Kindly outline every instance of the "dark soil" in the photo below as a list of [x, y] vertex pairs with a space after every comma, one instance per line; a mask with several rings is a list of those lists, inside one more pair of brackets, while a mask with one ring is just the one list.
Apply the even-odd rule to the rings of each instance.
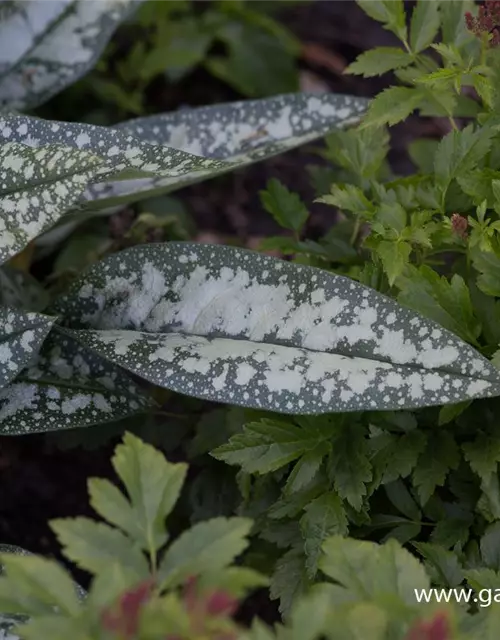
[[[86, 450], [80, 447], [61, 451], [49, 444], [45, 435], [1, 439], [0, 447], [0, 542], [17, 545], [34, 552], [59, 556], [57, 541], [46, 523], [51, 518], [84, 515], [92, 515], [87, 503], [86, 481], [89, 476], [111, 476], [110, 458], [116, 438], [96, 450]], [[279, 232], [271, 218], [263, 211], [257, 193], [271, 177], [277, 177], [299, 193], [311, 207], [312, 216], [311, 229], [312, 233], [326, 230], [332, 223], [332, 210], [312, 203], [314, 195], [306, 169], [307, 164], [320, 162], [309, 147], [293, 151], [237, 172], [184, 189], [176, 194], [188, 207], [200, 232], [218, 238], [236, 236], [242, 241], [251, 245], [253, 239]], [[313, 62], [314, 55], [301, 60], [301, 69], [326, 85], [331, 91], [371, 97], [391, 83], [391, 77], [368, 79], [342, 75], [342, 69], [364, 50], [375, 46], [397, 44], [393, 36], [367, 17], [353, 1], [310, 1], [303, 4], [284, 8], [280, 17], [304, 43], [321, 46], [322, 61]], [[204, 72], [197, 72], [176, 86], [159, 85], [149, 96], [157, 111], [173, 110], [183, 105], [196, 105], [230, 101], [242, 97]], [[408, 142], [423, 135], [438, 136], [443, 134], [443, 123], [437, 120], [421, 121], [411, 117], [407, 122], [393, 129], [390, 160], [394, 170], [401, 174], [408, 173], [413, 168], [405, 150]], [[277, 615], [274, 605], [270, 608], [265, 596], [260, 593], [244, 611], [246, 619], [255, 613], [269, 619]]]

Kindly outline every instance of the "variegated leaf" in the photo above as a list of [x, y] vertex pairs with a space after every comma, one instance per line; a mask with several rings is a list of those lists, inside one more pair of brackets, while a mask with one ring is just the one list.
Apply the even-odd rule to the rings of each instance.
[[[92, 178], [97, 175], [102, 160], [91, 153], [58, 145], [52, 145], [33, 148], [26, 144], [37, 142], [30, 138], [28, 126], [20, 121], [14, 131], [4, 121], [0, 121], [0, 127], [4, 140], [0, 142], [0, 263], [4, 262], [20, 251], [34, 238], [54, 224], [65, 211], [75, 204]], [[24, 137], [23, 144], [16, 142], [4, 142], [7, 137]], [[15, 119], [6, 118], [14, 127]], [[35, 119], [25, 119], [31, 122], [39, 122]]]
[[236, 102], [204, 107], [183, 109], [175, 112], [132, 120], [119, 125], [115, 128], [153, 145], [165, 145], [194, 155], [223, 161], [226, 166], [216, 171], [210, 169], [198, 174], [186, 174], [172, 178], [151, 178], [129, 183], [125, 182], [111, 182], [92, 186], [84, 196], [94, 205], [99, 201], [101, 206], [106, 206], [179, 188], [188, 184], [262, 160], [284, 152], [321, 137], [334, 130], [356, 123], [365, 112], [369, 101], [364, 98], [335, 94], [324, 94], [320, 95], [300, 93], [282, 95], [266, 99]]
[[325, 412], [409, 408], [459, 402], [464, 399], [500, 395], [500, 373], [483, 356], [448, 331], [373, 290], [342, 277], [315, 268], [293, 264], [252, 252], [228, 247], [183, 243], [169, 243], [137, 247], [111, 256], [88, 270], [54, 306], [53, 312], [61, 315], [79, 342], [130, 371], [158, 385], [192, 396], [286, 413], [312, 414]]
[[25, 312], [6, 307], [0, 307], [0, 328], [2, 333], [0, 341], [0, 389], [8, 385], [23, 368], [35, 357], [51, 329], [56, 319], [51, 317], [35, 313]]
[[67, 429], [113, 421], [146, 411], [154, 404], [125, 372], [82, 348], [70, 337], [54, 332], [46, 342], [38, 358], [26, 368], [20, 374], [11, 384], [0, 391], [0, 435], [11, 435]]
[[[367, 108], [366, 99], [335, 95], [310, 96], [306, 94], [292, 94], [264, 100], [238, 103], [191, 110], [134, 122], [115, 128], [110, 128], [74, 123], [53, 122], [16, 115], [6, 115], [0, 118], [0, 152], [2, 143], [11, 142], [29, 146], [46, 145], [62, 145], [73, 147], [75, 151], [92, 153], [102, 160], [99, 179], [94, 179], [80, 200], [80, 205], [95, 208], [107, 207], [123, 202], [138, 200], [150, 195], [173, 190], [194, 182], [227, 172], [282, 152], [324, 135], [332, 130], [356, 122]], [[268, 132], [263, 138], [259, 132], [264, 129]], [[194, 141], [198, 134], [199, 142]]]
[[118, 24], [133, 11], [141, 0], [14, 0], [0, 4], [0, 105], [18, 109], [33, 108], [79, 78], [93, 66]]

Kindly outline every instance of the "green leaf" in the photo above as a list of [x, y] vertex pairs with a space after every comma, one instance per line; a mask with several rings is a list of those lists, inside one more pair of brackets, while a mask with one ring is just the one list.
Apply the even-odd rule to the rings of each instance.
[[407, 213], [401, 204], [397, 202], [383, 202], [378, 209], [375, 216], [375, 220], [390, 228], [395, 230], [399, 235], [407, 224]]
[[489, 296], [500, 297], [500, 258], [494, 252], [487, 252], [477, 251], [473, 253], [473, 266], [480, 274], [477, 279], [477, 286], [482, 292]]
[[472, 124], [459, 131], [451, 131], [442, 139], [437, 148], [434, 159], [434, 169], [436, 181], [444, 195], [452, 180], [476, 168], [478, 164], [484, 157], [491, 147], [494, 129], [485, 127], [474, 132]]
[[[33, 239], [51, 226], [72, 206], [76, 203], [90, 181], [96, 177], [103, 163], [102, 159], [90, 152], [72, 148], [62, 140], [57, 144], [44, 141], [43, 146], [33, 148], [17, 142], [2, 142], [1, 137], [10, 137], [12, 133], [11, 127], [16, 117], [7, 117], [0, 122], [0, 167], [2, 171], [2, 183], [0, 187], [0, 263], [6, 261], [20, 251]], [[19, 123], [17, 131], [24, 131], [23, 124]]]
[[[323, 152], [324, 157], [333, 163], [342, 167], [358, 176], [368, 179], [377, 176], [380, 172], [389, 149], [389, 135], [387, 129], [383, 127], [373, 127], [362, 129], [358, 128], [337, 131], [331, 134], [326, 138], [327, 150]], [[329, 179], [330, 185], [335, 179]], [[346, 189], [352, 185], [345, 185]]]
[[410, 45], [412, 52], [418, 53], [428, 48], [435, 38], [439, 30], [441, 20], [440, 15], [438, 2], [419, 0], [414, 9], [412, 15], [410, 29]]
[[324, 456], [329, 452], [329, 446], [328, 442], [319, 442], [314, 449], [304, 454], [295, 465], [287, 480], [286, 484], [283, 491], [285, 495], [289, 495], [295, 492], [304, 489], [314, 478], [320, 469]]
[[118, 530], [103, 523], [96, 522], [88, 518], [80, 517], [74, 518], [51, 520], [50, 525], [64, 549], [65, 556], [74, 562], [81, 568], [95, 574], [101, 573], [106, 563], [119, 562], [131, 572], [135, 573], [137, 581], [146, 579], [149, 574], [148, 562], [137, 545]]
[[489, 527], [481, 538], [480, 543], [480, 547], [482, 560], [486, 567], [497, 572], [500, 571], [500, 523], [497, 522]]
[[307, 557], [306, 564], [309, 576], [312, 580], [317, 572], [317, 568], [323, 542], [330, 536], [336, 534], [347, 535], [348, 529], [348, 520], [342, 502], [337, 494], [331, 491], [315, 499], [305, 508], [305, 512], [300, 521], [301, 528], [304, 541], [304, 549]]
[[265, 419], [258, 422], [246, 424], [242, 434], [238, 434], [232, 437], [228, 443], [217, 448], [211, 453], [216, 459], [221, 460], [229, 464], [238, 464], [245, 472], [264, 474], [274, 471], [299, 458], [306, 453], [315, 450], [322, 437], [318, 431], [301, 428], [289, 422]]
[[497, 472], [498, 464], [500, 461], [500, 438], [483, 433], [479, 433], [472, 442], [467, 442], [462, 445], [465, 459], [470, 465], [472, 470], [484, 481], [488, 481], [491, 475]]
[[[418, 311], [468, 342], [476, 342], [482, 327], [475, 316], [468, 287], [462, 277], [454, 274], [449, 282], [445, 276], [441, 276], [432, 269], [424, 265], [418, 268], [408, 265], [405, 273], [397, 279], [396, 285], [400, 290], [398, 301], [402, 304]], [[425, 339], [426, 335], [423, 331], [419, 336]]]
[[5, 307], [0, 307], [0, 327], [2, 335], [0, 341], [0, 389], [6, 387], [27, 364], [35, 358], [52, 327], [56, 319], [51, 317], [35, 313], [28, 313]]
[[463, 45], [467, 41], [471, 41], [471, 33], [467, 30], [464, 18], [466, 12], [474, 12], [477, 5], [471, 0], [449, 0], [440, 3], [440, 9], [442, 24], [442, 38], [444, 43], [459, 46]]
[[145, 412], [154, 407], [154, 403], [126, 372], [80, 346], [69, 336], [54, 331], [46, 340], [39, 354], [10, 384], [0, 391], [0, 433], [5, 436], [73, 428], [104, 423]]
[[401, 513], [411, 520], [416, 521], [421, 521], [421, 512], [410, 493], [403, 482], [399, 479], [398, 479], [390, 483], [385, 484], [384, 488], [388, 498], [394, 507]]
[[[10, 585], [13, 604], [19, 598], [20, 610], [7, 611], [11, 613], [38, 613], [44, 610], [48, 613], [55, 606], [63, 613], [70, 616], [77, 615], [80, 605], [74, 583], [68, 573], [59, 565], [55, 561], [33, 555], [28, 555], [5, 553], [0, 558], [7, 578], [0, 578], [2, 586]], [[32, 601], [34, 610], [30, 612], [22, 605], [28, 601]], [[0, 603], [2, 599], [2, 593], [6, 591], [0, 587]], [[12, 593], [12, 584], [16, 585], [15, 591]]]
[[166, 586], [172, 587], [182, 584], [189, 576], [197, 576], [212, 572], [216, 572], [228, 566], [248, 545], [248, 537], [253, 521], [243, 518], [225, 518], [219, 517], [196, 524], [190, 529], [179, 536], [168, 548], [164, 555], [159, 567], [158, 574], [160, 582]]
[[307, 574], [304, 552], [296, 548], [292, 548], [280, 558], [276, 564], [274, 572], [271, 578], [270, 593], [270, 599], [280, 599], [280, 612], [286, 616], [292, 611], [292, 607], [298, 598], [304, 594], [310, 585], [310, 581]]
[[363, 498], [367, 492], [366, 483], [372, 479], [372, 472], [371, 465], [368, 459], [368, 449], [364, 428], [355, 424], [345, 425], [340, 427], [332, 437], [332, 451], [328, 463], [328, 475], [340, 497], [346, 500], [357, 510], [361, 509]]
[[[162, 387], [216, 401], [287, 413], [315, 414], [348, 410], [409, 408], [458, 402], [499, 393], [500, 373], [484, 357], [450, 333], [374, 291], [340, 276], [302, 265], [297, 265], [252, 252], [229, 247], [182, 243], [169, 243], [141, 246], [110, 256], [84, 273], [53, 306], [53, 312], [63, 317], [77, 341], [114, 363]], [[417, 333], [421, 330], [429, 336], [423, 342]]]
[[384, 240], [376, 244], [375, 251], [380, 258], [390, 286], [394, 284], [396, 280], [403, 272], [409, 261], [409, 257], [411, 253], [412, 249], [409, 243], [402, 241], [388, 241]]
[[460, 460], [459, 451], [455, 441], [451, 434], [443, 430], [431, 432], [429, 435], [426, 448], [419, 458], [417, 466], [413, 472], [413, 483], [417, 490], [422, 505], [425, 505], [429, 499], [434, 493], [436, 487], [443, 485], [450, 470], [457, 468]]
[[415, 548], [420, 552], [425, 559], [428, 570], [433, 583], [450, 588], [458, 587], [464, 581], [464, 576], [462, 568], [456, 554], [450, 551], [445, 550], [441, 546], [430, 543], [419, 542], [414, 544]]
[[343, 210], [348, 211], [366, 218], [371, 218], [374, 210], [374, 206], [363, 193], [361, 189], [351, 184], [339, 185], [332, 185], [330, 194], [323, 196], [315, 201], [335, 206]]
[[411, 606], [415, 606], [415, 589], [429, 589], [430, 581], [422, 565], [393, 539], [382, 545], [371, 542], [333, 536], [323, 544], [324, 555], [319, 564], [322, 571], [349, 591], [354, 599], [364, 600], [375, 597], [379, 599], [385, 596], [395, 595]]
[[[439, 143], [437, 140], [424, 138], [420, 138], [412, 141], [408, 146], [408, 152], [412, 161], [417, 167], [420, 173], [425, 174], [432, 174], [434, 171], [434, 167], [433, 160], [436, 149]], [[431, 4], [429, 3], [425, 2], [421, 4]]]
[[407, 52], [402, 49], [394, 47], [377, 47], [359, 55], [355, 61], [346, 68], [345, 73], [360, 75], [367, 77], [379, 76], [389, 71], [407, 66], [413, 62], [413, 57]]
[[419, 430], [415, 429], [402, 435], [393, 434], [384, 431], [369, 440], [368, 444], [373, 453], [370, 459], [373, 466], [375, 479], [379, 476], [378, 481], [382, 484], [390, 483], [400, 477], [404, 478], [410, 475], [417, 463], [418, 458], [424, 449], [426, 440], [425, 435]]
[[[367, 114], [363, 122], [362, 126], [381, 126], [386, 124], [391, 126], [407, 118], [423, 101], [425, 95], [421, 90], [407, 87], [390, 87], [382, 91], [372, 100]], [[372, 3], [372, 0], [367, 0], [368, 5]]]
[[265, 208], [273, 217], [280, 226], [297, 232], [301, 230], [309, 215], [308, 211], [298, 194], [292, 192], [288, 189], [277, 179], [271, 179], [267, 184], [266, 190], [259, 193], [262, 203]]
[[3, 10], [0, 20], [0, 106], [6, 105], [12, 109], [22, 109], [33, 108], [85, 74], [94, 64], [101, 54], [118, 24], [132, 13], [138, 4], [137, 0], [103, 1], [89, 4], [86, 0], [64, 0], [60, 2], [29, 4], [17, 0], [9, 3], [8, 10]]
[[357, 0], [357, 4], [363, 9], [368, 16], [384, 24], [384, 28], [393, 32], [401, 41], [406, 41], [407, 34], [404, 5], [402, 0]]
[[115, 470], [122, 481], [130, 498], [130, 502], [108, 481], [101, 479], [91, 479], [88, 484], [92, 507], [109, 522], [119, 527], [144, 549], [153, 556], [166, 541], [165, 519], [172, 509], [179, 495], [184, 481], [187, 468], [186, 464], [173, 464], [168, 462], [161, 452], [129, 433], [125, 435], [123, 443], [116, 448], [112, 462]]

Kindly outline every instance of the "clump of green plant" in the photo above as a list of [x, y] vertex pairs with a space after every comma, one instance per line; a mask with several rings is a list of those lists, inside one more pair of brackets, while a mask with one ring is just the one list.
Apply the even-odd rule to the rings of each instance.
[[[169, 541], [172, 513], [181, 491], [187, 469], [185, 463], [170, 464], [161, 453], [129, 433], [117, 447], [112, 462], [126, 494], [106, 479], [92, 478], [88, 483], [91, 506], [106, 522], [83, 518], [56, 520], [50, 524], [62, 545], [65, 557], [93, 575], [88, 594], [74, 583], [69, 573], [56, 561], [3, 548], [0, 581], [0, 609], [6, 613], [1, 620], [4, 631], [26, 640], [62, 640], [72, 637], [88, 640], [281, 640], [304, 640], [403, 637], [448, 639], [453, 629], [457, 631], [453, 638], [485, 639], [498, 621], [498, 614], [484, 610], [471, 618], [454, 605], [417, 604], [413, 589], [419, 591], [430, 588], [430, 578], [424, 567], [394, 540], [382, 546], [334, 536], [325, 541], [320, 564], [324, 580], [294, 606], [287, 624], [272, 629], [256, 618], [248, 629], [233, 620], [238, 604], [250, 590], [268, 585], [267, 578], [245, 564], [245, 554], [252, 522], [245, 518], [215, 518], [200, 522]], [[470, 572], [472, 582], [477, 586], [481, 574]]]

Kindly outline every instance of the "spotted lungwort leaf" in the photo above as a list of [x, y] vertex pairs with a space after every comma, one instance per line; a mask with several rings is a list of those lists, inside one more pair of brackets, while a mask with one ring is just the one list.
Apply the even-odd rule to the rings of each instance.
[[0, 391], [0, 435], [11, 435], [58, 430], [104, 423], [147, 411], [153, 404], [125, 372], [95, 355], [84, 350], [70, 337], [55, 333], [47, 339], [37, 360], [23, 371], [11, 384]]
[[23, 368], [35, 357], [54, 324], [55, 318], [35, 313], [25, 312], [6, 307], [0, 307], [0, 326], [2, 334], [0, 341], [0, 389], [8, 385]]
[[[91, 153], [57, 145], [44, 146], [37, 148], [26, 146], [30, 128], [21, 120], [26, 120], [35, 123], [36, 119], [21, 119], [14, 132], [5, 122], [0, 120], [0, 128], [4, 139], [0, 143], [0, 263], [4, 262], [20, 251], [33, 239], [56, 222], [79, 198], [88, 184], [97, 173], [102, 163], [101, 159]], [[5, 142], [5, 137], [25, 137], [24, 145], [17, 142]], [[14, 125], [15, 118], [7, 119]]]
[[33, 108], [85, 74], [97, 60], [118, 24], [136, 8], [139, 0], [15, 0], [0, 4], [0, 106], [18, 109]]
[[[366, 99], [335, 95], [310, 96], [306, 94], [292, 94], [269, 99], [188, 110], [133, 122], [116, 128], [109, 128], [77, 123], [54, 122], [17, 115], [7, 115], [0, 119], [0, 151], [5, 141], [30, 146], [42, 144], [71, 146], [80, 153], [86, 151], [100, 158], [102, 165], [99, 177], [93, 180], [81, 198], [80, 207], [107, 207], [126, 201], [138, 200], [150, 195], [173, 190], [182, 186], [238, 168], [284, 151], [324, 135], [334, 129], [356, 122], [367, 108]], [[268, 132], [263, 138], [259, 132], [264, 129]]]
[[352, 280], [311, 267], [296, 265], [253, 252], [228, 247], [183, 243], [169, 243], [137, 247], [111, 256], [89, 269], [55, 305], [52, 311], [64, 317], [81, 344], [155, 384], [192, 396], [286, 413], [319, 413], [337, 411], [409, 408], [459, 402], [464, 399], [500, 395], [500, 373], [484, 357], [454, 335], [394, 301]]

